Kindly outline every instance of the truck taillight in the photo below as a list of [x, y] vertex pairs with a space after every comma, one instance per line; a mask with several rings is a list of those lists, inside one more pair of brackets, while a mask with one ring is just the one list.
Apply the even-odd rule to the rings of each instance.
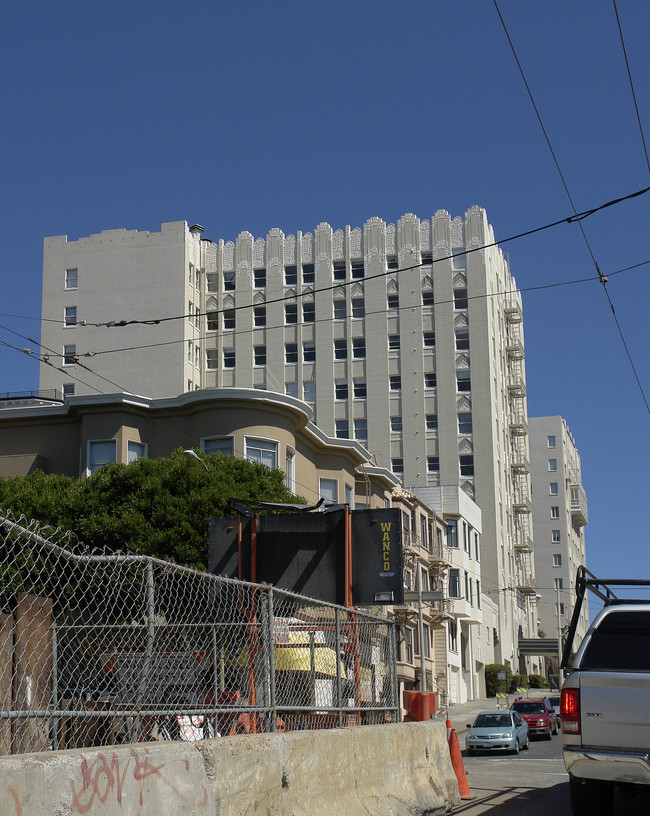
[[580, 734], [580, 697], [578, 688], [567, 688], [561, 690], [561, 717], [562, 731], [565, 733]]

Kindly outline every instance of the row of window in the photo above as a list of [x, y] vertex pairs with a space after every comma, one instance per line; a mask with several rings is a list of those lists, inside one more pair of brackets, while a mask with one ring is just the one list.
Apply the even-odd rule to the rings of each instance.
[[[473, 455], [459, 455], [460, 475], [466, 477], [474, 477], [474, 459]], [[394, 474], [402, 477], [404, 474], [404, 461], [402, 457], [395, 457], [391, 459], [391, 469]], [[439, 473], [440, 469], [440, 462], [438, 456], [427, 456], [427, 472], [432, 474]]]
[[461, 570], [457, 568], [453, 568], [449, 570], [449, 597], [457, 599], [463, 598], [473, 607], [476, 601], [476, 607], [480, 608], [480, 580], [472, 578], [468, 572], [464, 570], [464, 595], [462, 591], [463, 587], [461, 580]]

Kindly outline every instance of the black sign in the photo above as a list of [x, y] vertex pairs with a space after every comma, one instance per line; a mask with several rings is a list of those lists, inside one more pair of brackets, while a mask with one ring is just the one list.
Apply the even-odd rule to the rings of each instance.
[[354, 605], [401, 604], [403, 600], [401, 513], [400, 509], [379, 509], [375, 510], [356, 510], [352, 512], [353, 587], [352, 592]]

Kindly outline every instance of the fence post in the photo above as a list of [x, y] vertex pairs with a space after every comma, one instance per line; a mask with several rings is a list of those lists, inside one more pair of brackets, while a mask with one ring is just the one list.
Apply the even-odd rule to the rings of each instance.
[[[51, 699], [54, 710], [60, 710], [58, 682], [58, 631], [56, 622], [52, 623], [52, 663], [51, 686]], [[50, 720], [49, 732], [50, 750], [58, 750], [58, 743], [59, 717], [52, 717]]]
[[149, 559], [146, 565], [146, 573], [147, 633], [144, 657], [137, 688], [134, 708], [135, 714], [131, 737], [131, 742], [137, 742], [137, 734], [142, 718], [140, 711], [151, 669], [155, 631], [155, 611], [153, 565]]
[[389, 642], [390, 664], [391, 692], [391, 703], [395, 708], [395, 713], [396, 721], [400, 722], [399, 688], [397, 676], [397, 653], [396, 630], [396, 625], [394, 620], [389, 622]]
[[341, 637], [340, 610], [337, 606], [335, 609], [335, 640], [336, 660], [337, 682], [337, 696], [338, 718], [338, 726], [343, 727], [342, 695], [343, 693], [342, 685], [341, 666], [341, 650], [342, 652]]
[[277, 728], [276, 693], [275, 674], [274, 632], [274, 610], [273, 587], [269, 586], [267, 589], [267, 603], [265, 604], [266, 614], [266, 636], [268, 643], [269, 667], [269, 705], [271, 722], [270, 729], [272, 733], [276, 732]]

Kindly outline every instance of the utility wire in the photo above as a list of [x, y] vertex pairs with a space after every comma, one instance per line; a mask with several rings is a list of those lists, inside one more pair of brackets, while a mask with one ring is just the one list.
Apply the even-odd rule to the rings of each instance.
[[634, 103], [635, 110], [647, 166], [650, 172], [650, 160], [648, 156], [648, 151], [642, 125], [636, 96], [629, 63], [620, 20], [618, 12], [616, 0], [612, 0], [615, 14], [624, 57], [631, 91]]
[[[499, 8], [497, 0], [492, 0], [495, 7], [518, 68], [545, 139], [568, 198], [575, 215], [577, 216], [576, 208], [563, 173], [534, 99], [505, 22]], [[613, 303], [607, 289], [607, 278], [601, 273], [596, 259], [581, 222], [582, 218], [576, 218], [582, 235], [599, 277], [612, 312], [613, 317], [629, 361], [648, 413], [650, 414], [650, 406], [633, 361], [621, 327], [616, 315]]]

